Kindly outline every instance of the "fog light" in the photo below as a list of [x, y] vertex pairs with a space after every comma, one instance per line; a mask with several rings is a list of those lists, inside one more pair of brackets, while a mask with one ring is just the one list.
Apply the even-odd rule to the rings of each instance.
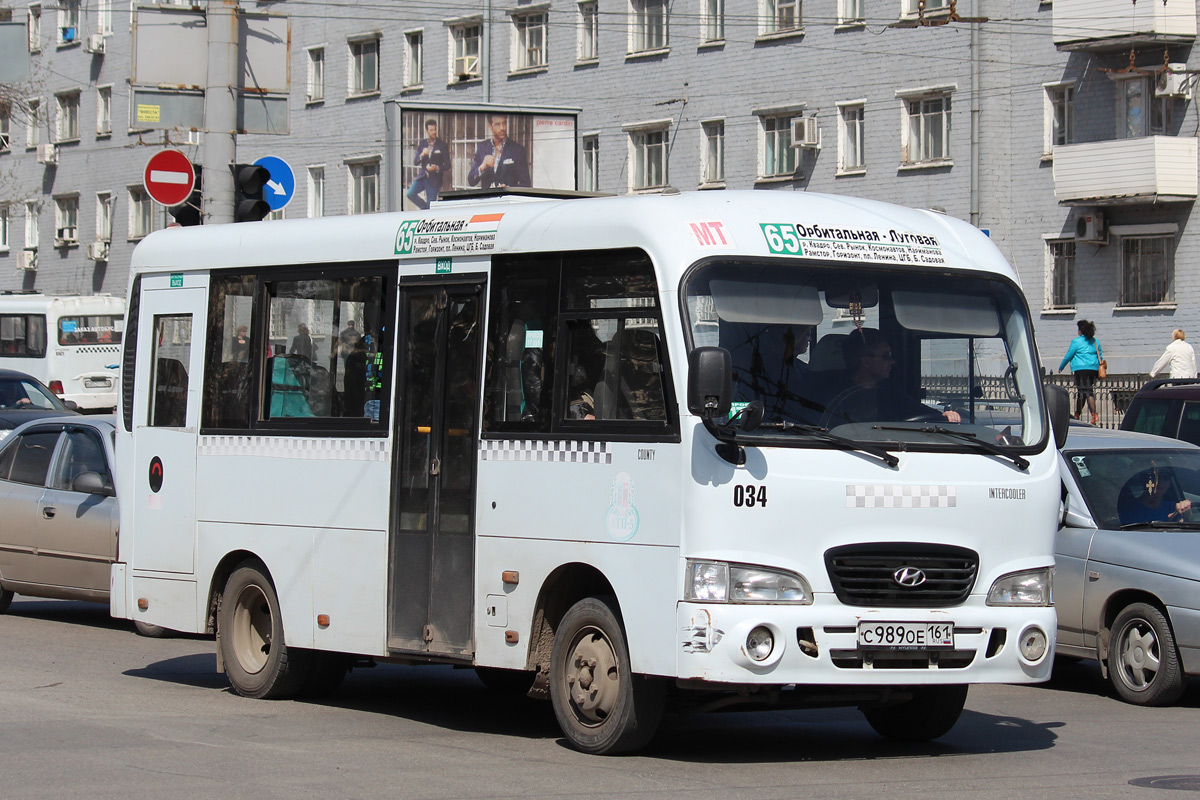
[[1036, 627], [1030, 627], [1023, 631], [1020, 638], [1020, 650], [1023, 657], [1030, 662], [1039, 662], [1046, 654], [1048, 642], [1046, 634], [1040, 629]]
[[753, 660], [760, 662], [768, 658], [773, 651], [774, 641], [772, 632], [765, 626], [757, 626], [748, 634], [745, 647], [747, 655]]

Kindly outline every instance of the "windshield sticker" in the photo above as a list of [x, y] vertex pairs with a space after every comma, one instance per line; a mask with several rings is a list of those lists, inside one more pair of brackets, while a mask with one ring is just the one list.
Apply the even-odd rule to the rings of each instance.
[[480, 214], [464, 217], [450, 217], [406, 220], [399, 226], [395, 241], [395, 254], [402, 256], [443, 255], [471, 254], [489, 252], [495, 250], [495, 241], [502, 213]]
[[693, 235], [699, 247], [732, 247], [734, 243], [731, 233], [721, 221], [697, 221], [689, 223]]
[[858, 228], [835, 228], [799, 223], [759, 223], [769, 250], [772, 254], [802, 256], [815, 259], [863, 261], [921, 265], [944, 265], [945, 259], [939, 240], [934, 236], [907, 231]]
[[1071, 459], [1080, 477], [1090, 477], [1091, 474], [1087, 464], [1086, 456], [1076, 455]]

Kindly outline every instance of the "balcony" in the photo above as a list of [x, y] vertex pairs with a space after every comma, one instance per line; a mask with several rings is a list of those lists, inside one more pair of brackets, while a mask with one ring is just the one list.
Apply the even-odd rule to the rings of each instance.
[[1061, 205], [1103, 206], [1195, 201], [1198, 193], [1198, 170], [1197, 139], [1192, 137], [1151, 136], [1142, 138], [1113, 140], [1057, 146], [1053, 148], [1053, 173], [1055, 197]]
[[1197, 17], [1195, 0], [1149, 0], [1135, 4], [1127, 0], [1054, 0], [1052, 34], [1054, 44], [1061, 50], [1112, 50], [1153, 43], [1166, 44], [1191, 44], [1197, 37]]

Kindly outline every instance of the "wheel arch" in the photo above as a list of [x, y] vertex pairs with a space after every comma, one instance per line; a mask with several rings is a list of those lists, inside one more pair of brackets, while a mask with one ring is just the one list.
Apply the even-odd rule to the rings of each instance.
[[208, 593], [208, 600], [205, 612], [205, 633], [212, 634], [216, 633], [217, 612], [227, 583], [233, 572], [248, 561], [261, 569], [264, 576], [274, 584], [274, 578], [264, 560], [254, 552], [246, 550], [234, 550], [224, 555], [213, 570]]
[[1174, 624], [1166, 604], [1155, 593], [1142, 589], [1127, 588], [1116, 592], [1106, 599], [1102, 613], [1100, 629], [1097, 636], [1097, 655], [1101, 666], [1103, 678], [1107, 679], [1108, 675], [1107, 663], [1113, 623], [1122, 610], [1134, 603], [1143, 603], [1156, 607], [1164, 616], [1174, 634]]
[[[538, 593], [531, 625], [526, 669], [537, 673], [531, 695], [542, 696], [548, 692], [548, 674], [555, 633], [563, 617], [574, 604], [587, 597], [611, 596], [616, 598], [616, 592], [612, 584], [601, 570], [590, 564], [576, 562], [559, 566], [547, 576]], [[615, 609], [618, 619], [622, 619], [619, 598]]]

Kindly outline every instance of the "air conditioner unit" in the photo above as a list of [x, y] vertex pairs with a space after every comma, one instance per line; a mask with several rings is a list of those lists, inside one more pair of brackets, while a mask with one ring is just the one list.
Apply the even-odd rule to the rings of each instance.
[[18, 253], [17, 267], [21, 270], [33, 271], [38, 269], [38, 250], [35, 248], [27, 248]]
[[40, 144], [37, 149], [37, 162], [43, 164], [57, 164], [58, 158], [57, 146], [54, 143]]
[[1108, 239], [1103, 212], [1097, 209], [1086, 209], [1079, 212], [1076, 219], [1076, 229], [1075, 238], [1077, 242], [1101, 244], [1107, 244]]
[[1186, 73], [1187, 63], [1170, 63], [1164, 71], [1159, 74], [1156, 82], [1155, 93], [1157, 97], [1184, 97], [1187, 93], [1190, 75]]
[[792, 120], [792, 143], [794, 147], [811, 148], [820, 148], [820, 127], [816, 116], [802, 116]]
[[109, 243], [105, 241], [97, 241], [90, 243], [87, 247], [87, 259], [98, 262], [106, 262], [108, 259], [109, 247]]
[[83, 48], [85, 52], [96, 54], [103, 54], [105, 51], [105, 37], [99, 33], [89, 35], [85, 40]]

